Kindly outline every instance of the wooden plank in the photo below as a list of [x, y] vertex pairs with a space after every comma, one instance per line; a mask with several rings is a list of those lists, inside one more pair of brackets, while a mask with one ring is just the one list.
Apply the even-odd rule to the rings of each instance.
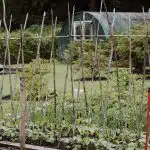
[[[56, 149], [45, 147], [37, 146], [26, 144], [25, 145], [25, 149], [28, 150], [59, 150], [61, 149]], [[5, 148], [9, 147], [16, 148], [16, 149], [20, 149], [20, 143], [15, 143], [4, 141], [0, 141], [0, 147], [7, 147]]]

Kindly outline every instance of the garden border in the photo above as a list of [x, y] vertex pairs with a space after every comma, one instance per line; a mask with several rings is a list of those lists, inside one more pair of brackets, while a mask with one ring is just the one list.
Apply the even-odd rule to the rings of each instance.
[[[45, 147], [38, 146], [27, 144], [25, 144], [25, 149], [28, 150], [59, 150], [61, 149], [57, 149]], [[20, 143], [15, 143], [4, 141], [0, 141], [0, 148], [3, 147], [9, 148], [7, 147], [11, 148], [9, 147], [14, 148], [15, 148], [19, 149], [20, 147]]]

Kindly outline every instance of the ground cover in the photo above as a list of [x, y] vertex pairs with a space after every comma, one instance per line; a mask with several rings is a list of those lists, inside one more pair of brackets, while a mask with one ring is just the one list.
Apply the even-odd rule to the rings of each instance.
[[[54, 147], [64, 149], [87, 149], [91, 150], [98, 149], [111, 149], [109, 150], [118, 149], [142, 149], [144, 145], [145, 137], [144, 129], [145, 131], [146, 101], [146, 91], [149, 84], [149, 80], [145, 80], [145, 90], [142, 91], [142, 75], [133, 75], [132, 78], [131, 83], [132, 91], [130, 96], [128, 92], [129, 85], [128, 84], [130, 78], [125, 68], [119, 70], [119, 93], [121, 105], [118, 100], [118, 86], [116, 80], [116, 73], [112, 71], [110, 82], [110, 89], [107, 89], [107, 80], [102, 80], [102, 92], [99, 88], [99, 81], [94, 81], [92, 86], [92, 81], [86, 81], [85, 85], [86, 87], [88, 108], [86, 105], [85, 97], [83, 92], [78, 98], [72, 99], [71, 92], [71, 82], [69, 77], [65, 99], [63, 94], [64, 86], [64, 82], [67, 65], [57, 62], [56, 67], [56, 75], [57, 99], [57, 103], [56, 116], [55, 113], [54, 99], [52, 94], [53, 90], [53, 71], [43, 76], [46, 80], [50, 93], [40, 101], [27, 101], [27, 105], [26, 109], [28, 113], [27, 134], [27, 143], [38, 145], [46, 145], [50, 147]], [[0, 134], [1, 140], [7, 140], [15, 142], [19, 142], [19, 127], [20, 113], [19, 102], [16, 98], [13, 103], [15, 112], [12, 111], [12, 106], [10, 101], [3, 101], [2, 108], [0, 116], [1, 120]], [[5, 76], [6, 80], [5, 81], [6, 95], [9, 90], [7, 89], [9, 85], [8, 76]], [[74, 80], [74, 88], [78, 89], [78, 80]], [[79, 73], [74, 73], [74, 79], [79, 79]], [[103, 72], [103, 76], [106, 77], [105, 72]], [[15, 75], [11, 76], [14, 78]], [[18, 86], [19, 88], [19, 81]]]

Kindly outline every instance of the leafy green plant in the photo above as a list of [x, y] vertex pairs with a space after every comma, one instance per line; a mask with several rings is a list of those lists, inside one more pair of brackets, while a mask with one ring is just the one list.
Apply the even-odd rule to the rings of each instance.
[[[40, 26], [38, 26], [38, 29], [35, 27], [28, 28], [24, 33], [23, 44], [24, 56], [25, 60], [24, 58], [25, 63], [29, 63], [33, 60], [31, 59], [36, 59], [37, 53], [37, 49], [39, 41], [39, 39], [38, 38], [34, 38], [40, 33]], [[40, 54], [41, 58], [49, 60], [50, 59], [51, 47], [51, 39], [45, 36], [50, 36], [51, 28], [51, 27], [47, 26], [49, 27], [45, 27], [44, 32], [44, 33], [43, 37], [41, 41]], [[11, 58], [11, 63], [16, 65], [18, 56], [20, 41], [18, 38], [20, 38], [20, 31], [18, 30], [11, 32], [10, 37], [15, 39], [9, 41], [9, 46]], [[0, 63], [3, 63], [4, 61], [5, 50], [6, 44], [5, 40], [0, 40]], [[56, 51], [56, 55], [57, 54], [58, 48], [58, 41], [59, 40], [55, 39], [54, 47]], [[4, 38], [6, 37], [6, 33], [4, 31], [2, 34], [1, 32], [1, 37]]]
[[[50, 67], [49, 62], [48, 60], [40, 59], [38, 60], [36, 59], [32, 61], [33, 62], [29, 64], [26, 69], [26, 100], [38, 101], [39, 100], [45, 99], [45, 98], [48, 93], [47, 85], [46, 83], [46, 79], [42, 77], [46, 74], [50, 72]], [[19, 90], [14, 97], [17, 100], [19, 100]], [[23, 73], [18, 72], [18, 76], [19, 75]], [[50, 98], [49, 95], [48, 98]]]
[[[59, 148], [63, 149], [84, 150], [88, 149], [89, 150], [96, 150], [101, 149], [99, 150], [105, 149], [109, 150], [122, 149], [142, 149], [144, 146], [145, 139], [143, 133], [139, 139], [137, 139], [136, 133], [134, 133], [126, 129], [122, 131], [109, 129], [109, 128], [101, 130], [100, 128], [91, 129], [90, 126], [88, 129], [86, 126], [82, 126], [77, 130], [79, 130], [78, 134], [75, 135], [71, 137], [60, 137], [62, 138], [57, 137], [57, 142], [56, 140], [56, 136], [57, 136], [54, 132], [53, 128], [49, 127], [51, 126], [46, 126], [43, 128], [37, 124], [33, 124], [32, 122], [28, 124], [27, 135], [27, 143], [32, 144], [41, 145], [45, 145], [53, 147], [57, 147], [58, 142], [59, 144]], [[16, 142], [20, 141], [19, 140], [19, 131], [17, 127], [3, 126], [1, 126], [0, 129], [2, 130], [2, 134], [1, 135], [3, 140], [10, 140]], [[63, 133], [65, 131], [62, 131], [62, 135]], [[94, 135], [96, 132], [96, 136]], [[65, 127], [68, 128], [68, 126]]]
[[[107, 57], [101, 53], [101, 51], [99, 48], [97, 51], [95, 50], [96, 48], [93, 42], [89, 41], [85, 41], [83, 44], [83, 52], [84, 62], [83, 67], [84, 65], [84, 71], [86, 75], [92, 77], [90, 76], [96, 77], [98, 74], [100, 68], [104, 68], [106, 65]], [[81, 61], [81, 42], [72, 42], [68, 45], [68, 49], [66, 50], [65, 51], [65, 57], [66, 61], [72, 61], [73, 65], [74, 63], [74, 68], [78, 71], [80, 69]]]
[[[85, 73], [89, 76], [93, 75], [94, 77], [98, 75], [98, 70], [107, 66], [107, 62], [109, 55], [109, 54], [111, 47], [110, 40], [112, 39], [108, 39], [103, 42], [99, 43], [98, 44], [97, 52], [95, 52], [95, 47], [94, 43], [89, 41], [84, 41], [83, 45], [84, 67]], [[146, 37], [139, 36], [135, 36], [131, 38], [131, 49], [132, 65], [138, 72], [142, 72], [144, 63], [144, 57], [148, 58], [147, 57], [148, 55], [147, 53], [147, 49], [150, 44], [150, 40], [149, 37], [145, 36]], [[116, 56], [118, 63], [118, 67], [129, 67], [129, 62], [130, 46], [130, 42], [129, 38], [125, 37], [119, 37], [114, 37], [114, 51], [116, 52]], [[68, 61], [72, 61], [75, 65], [76, 70], [79, 70], [80, 65], [81, 53], [81, 42], [72, 42], [68, 45], [68, 49], [65, 52], [65, 59]], [[145, 25], [135, 25], [131, 30], [131, 34], [138, 35], [142, 35], [147, 34]], [[116, 60], [114, 56], [113, 59], [112, 66], [115, 66], [115, 62]], [[144, 54], [145, 52], [146, 50], [146, 54]]]
[[[56, 121], [54, 117], [54, 102], [51, 98], [43, 102], [41, 97], [39, 102], [34, 101], [30, 102], [26, 101], [31, 105], [27, 105], [27, 110], [29, 110], [30, 118], [28, 122], [27, 131], [27, 143], [39, 145], [47, 145], [53, 147], [57, 147], [58, 144], [61, 149], [72, 149], [83, 150], [90, 149], [88, 150], [106, 149], [110, 150], [114, 149], [142, 149], [144, 145], [144, 133], [145, 117], [142, 116], [145, 112], [146, 100], [146, 96], [144, 96], [144, 101], [141, 101], [141, 94], [142, 90], [141, 85], [141, 80], [137, 80], [136, 74], [131, 76], [128, 74], [128, 70], [119, 70], [119, 85], [117, 82], [116, 72], [114, 70], [110, 77], [111, 87], [111, 91], [102, 90], [102, 97], [98, 94], [92, 95], [88, 95], [89, 111], [88, 118], [85, 114], [86, 110], [85, 111], [84, 99], [80, 97], [80, 101], [76, 102], [77, 108], [77, 116], [75, 126], [72, 120], [73, 116], [72, 115], [72, 100], [68, 92], [67, 94], [65, 106], [64, 105], [65, 113], [64, 120], [60, 119], [62, 117], [62, 113], [61, 109], [62, 105], [62, 99], [61, 95], [58, 95], [57, 112], [57, 126], [55, 126], [54, 120]], [[5, 123], [1, 123], [0, 130], [0, 136], [2, 140], [19, 141], [19, 125], [14, 126], [9, 120], [5, 119]], [[131, 87], [136, 85], [136, 89], [131, 92], [132, 97], [130, 97], [128, 92], [129, 84], [129, 80], [131, 80]], [[106, 106], [107, 108], [107, 124], [104, 125], [103, 110]], [[120, 109], [118, 101], [118, 95], [120, 96], [122, 108], [122, 114], [120, 114]], [[137, 120], [141, 127], [141, 132], [140, 137], [137, 131]], [[121, 115], [123, 124], [122, 125], [122, 129], [120, 129], [120, 116]], [[106, 97], [108, 93], [110, 97], [108, 102]], [[103, 101], [107, 101], [107, 106], [104, 105]], [[140, 114], [135, 110], [140, 110], [141, 114]], [[35, 63], [37, 67], [37, 62], [35, 60], [34, 65]], [[35, 98], [36, 94], [32, 93]], [[18, 123], [19, 119], [20, 118], [16, 118]], [[16, 115], [20, 115], [18, 111]], [[38, 66], [37, 68], [37, 75], [38, 73]], [[106, 83], [103, 88], [105, 89]], [[30, 87], [32, 85], [28, 83]], [[118, 92], [118, 86], [120, 90]]]
[[[133, 67], [140, 72], [142, 72], [143, 68], [144, 60], [144, 56], [147, 57], [147, 47], [149, 46], [150, 42], [150, 41], [149, 37], [145, 36], [137, 36], [131, 37], [131, 41], [127, 37], [119, 37], [121, 36], [113, 38], [115, 39], [114, 46], [115, 44], [114, 49], [116, 52], [118, 64], [118, 67], [128, 67], [129, 65], [129, 61], [130, 47], [131, 46], [131, 51], [132, 63]], [[137, 35], [145, 35], [150, 33], [147, 33], [145, 25], [139, 24], [137, 25], [135, 25], [131, 30], [131, 36], [132, 34]], [[109, 52], [111, 48], [110, 47], [110, 39], [108, 39], [108, 40], [100, 44], [100, 46], [104, 55], [108, 56], [108, 51]], [[146, 55], [144, 54], [145, 52], [146, 49]], [[112, 59], [115, 61], [115, 58]], [[130, 41], [131, 43], [131, 45], [130, 45]], [[106, 51], [107, 53], [105, 53]]]
[[[128, 150], [135, 149], [139, 150], [143, 149], [145, 140], [145, 133], [144, 133], [146, 117], [146, 90], [142, 88], [143, 80], [134, 74], [129, 74], [129, 70], [120, 68], [116, 71], [113, 67], [110, 74], [110, 84], [108, 89], [108, 81], [102, 81], [102, 90], [97, 93], [95, 92], [91, 93], [87, 90], [88, 112], [88, 116], [86, 112], [85, 101], [84, 97], [79, 97], [79, 99], [72, 99], [72, 93], [67, 92], [63, 98], [61, 92], [57, 96], [57, 115], [55, 118], [55, 109], [53, 95], [47, 90], [46, 81], [43, 76], [50, 71], [48, 60], [34, 60], [27, 68], [27, 85], [27, 96], [26, 109], [28, 113], [27, 132], [27, 143], [38, 145], [43, 145], [67, 150], [114, 150], [118, 149], [123, 150]], [[0, 124], [0, 139], [18, 142], [19, 140], [19, 123], [20, 119], [19, 102], [15, 101], [14, 105], [15, 111], [15, 117], [11, 115], [12, 111], [8, 106], [12, 103], [6, 103], [7, 107], [3, 107], [6, 111]], [[88, 69], [88, 75], [92, 75], [92, 72], [96, 76], [98, 72], [92, 70], [93, 64], [92, 58], [89, 56], [94, 56], [95, 46], [90, 42], [85, 42], [83, 46], [85, 60], [84, 63], [85, 64], [84, 69]], [[66, 49], [66, 61], [72, 61], [75, 67], [79, 68], [81, 51], [80, 46], [81, 43], [74, 42], [69, 45], [68, 52]], [[97, 58], [104, 61], [100, 62], [100, 67], [105, 69], [105, 62], [109, 54], [110, 46], [109, 39], [98, 46]], [[116, 40], [116, 48], [119, 62], [127, 59], [126, 52], [128, 40], [125, 41], [121, 38]], [[75, 116], [73, 113], [73, 100], [75, 105]], [[15, 126], [12, 122], [12, 119], [16, 119]], [[94, 66], [98, 70], [98, 63]], [[101, 59], [99, 56], [104, 56], [105, 59]], [[64, 114], [62, 114], [62, 105], [64, 110]], [[117, 45], [117, 41], [121, 43]], [[35, 80], [32, 85], [33, 78]], [[19, 94], [17, 100], [19, 100]], [[122, 46], [118, 46], [122, 44]]]

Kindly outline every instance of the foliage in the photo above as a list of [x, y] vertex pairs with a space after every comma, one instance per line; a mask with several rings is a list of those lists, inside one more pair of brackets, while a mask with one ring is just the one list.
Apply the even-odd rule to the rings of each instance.
[[[44, 99], [47, 93], [49, 92], [47, 88], [46, 79], [42, 77], [46, 74], [50, 72], [49, 63], [48, 61], [43, 59], [39, 59], [39, 60], [36, 59], [34, 60], [27, 66], [26, 71], [26, 100], [29, 101], [29, 100], [32, 101], [36, 101]], [[15, 96], [15, 100], [19, 100], [19, 91], [18, 91]]]
[[[98, 42], [97, 50], [97, 54], [95, 54], [95, 51], [96, 47], [94, 42], [92, 41], [84, 41], [83, 46], [84, 68], [88, 76], [89, 76], [93, 75], [94, 77], [98, 75], [98, 70], [107, 66], [107, 61], [110, 54], [111, 46], [111, 38], [108, 39], [103, 42], [99, 43]], [[146, 28], [145, 26], [140, 24], [135, 26], [131, 29], [131, 34], [138, 35], [145, 35], [144, 37], [142, 36], [137, 36], [131, 37], [131, 48], [132, 66], [141, 71], [143, 70], [144, 59], [145, 54], [147, 56], [147, 50], [150, 43], [150, 38], [146, 36]], [[114, 37], [114, 52], [112, 66], [115, 66], [115, 62], [117, 59], [118, 65], [118, 67], [129, 67], [130, 44], [130, 41], [128, 37], [122, 37], [118, 36], [120, 37]], [[76, 63], [76, 68], [78, 71], [80, 67], [81, 53], [81, 42], [71, 42], [68, 47], [68, 48], [65, 53], [65, 57], [68, 61], [70, 56], [73, 58], [69, 61], [72, 61], [75, 65]], [[146, 50], [146, 54], [143, 53], [145, 53]], [[99, 66], [98, 64], [99, 61]], [[116, 54], [116, 58], [115, 57]]]
[[[147, 33], [145, 25], [138, 24], [132, 28], [131, 31], [131, 52], [132, 50], [131, 54], [133, 67], [135, 67], [137, 69], [142, 71], [142, 69], [144, 62], [144, 54], [146, 50], [146, 57], [147, 55], [147, 47], [149, 46], [150, 42], [150, 41], [149, 37], [145, 36], [149, 33]], [[118, 66], [124, 67], [128, 67], [129, 65], [130, 46], [130, 41], [128, 37], [121, 37], [119, 36], [114, 38], [114, 49], [116, 52], [118, 64]], [[108, 40], [101, 44], [101, 49], [109, 52], [110, 48], [110, 40], [112, 39], [108, 39]], [[135, 35], [145, 35], [144, 37], [142, 36], [132, 36], [132, 34]], [[115, 61], [115, 57], [113, 60]]]
[[[49, 91], [44, 77], [49, 71], [48, 60], [40, 60], [35, 60], [27, 67], [26, 90], [27, 99], [26, 106], [26, 111], [28, 114], [28, 118], [26, 126], [27, 128], [27, 143], [38, 145], [46, 145], [51, 147], [55, 147], [66, 150], [99, 150], [110, 150], [121, 149], [119, 150], [143, 149], [145, 136], [144, 137], [145, 122], [146, 118], [144, 114], [146, 114], [146, 91], [143, 86], [142, 78], [138, 78], [133, 74], [129, 74], [129, 69], [120, 69], [112, 68], [110, 75], [110, 79], [107, 79], [107, 82], [100, 81], [102, 84], [98, 93], [94, 92], [91, 93], [87, 91], [88, 114], [86, 110], [85, 96], [79, 96], [79, 98], [72, 98], [72, 93], [65, 93], [65, 97], [61, 93], [57, 95], [57, 100], [55, 104], [53, 96]], [[19, 132], [20, 112], [19, 101], [14, 101], [14, 114], [12, 114], [11, 103], [7, 103], [3, 110], [7, 110], [2, 117], [1, 112], [0, 114], [1, 119], [0, 126], [0, 140], [7, 140], [17, 142], [19, 141]], [[95, 55], [95, 46], [90, 42], [83, 42], [84, 64], [84, 70], [88, 69], [88, 74], [96, 76], [100, 67], [104, 68], [106, 65], [106, 60], [109, 54], [110, 46], [110, 40], [98, 45], [96, 62], [91, 58]], [[66, 51], [65, 58], [67, 62], [72, 62], [79, 69], [81, 56], [81, 50], [80, 43], [76, 42], [71, 43]], [[127, 42], [120, 38], [116, 39], [116, 45], [117, 59], [122, 61], [126, 59]], [[19, 91], [16, 96], [16, 99], [19, 100]], [[123, 42], [125, 45], [119, 47]], [[100, 66], [97, 63], [100, 59]], [[117, 41], [121, 43], [118, 45]], [[100, 57], [103, 56], [103, 59]]]
[[[35, 34], [40, 34], [41, 30], [41, 25], [35, 24], [30, 26], [25, 30], [28, 32], [32, 32], [30, 33], [37, 35]], [[52, 34], [52, 26], [50, 25], [44, 25], [43, 30], [43, 36], [48, 36]], [[60, 30], [61, 29], [59, 23], [56, 28], [56, 34], [58, 34]]]
[[[37, 50], [39, 42], [39, 39], [34, 37], [37, 37], [37, 33], [39, 36], [40, 32], [40, 26], [37, 27], [33, 26], [29, 28], [24, 32], [23, 44], [24, 56], [25, 63], [29, 63], [33, 60], [31, 59], [35, 59], [37, 55]], [[46, 26], [44, 29], [43, 34], [44, 37], [42, 38], [40, 50], [40, 54], [41, 58], [48, 59], [50, 59], [51, 47], [51, 39], [45, 36], [50, 36], [51, 31], [51, 27], [50, 26]], [[10, 37], [15, 39], [9, 41], [9, 46], [11, 58], [11, 62], [12, 64], [16, 64], [17, 62], [18, 52], [19, 54], [20, 40], [17, 38], [20, 38], [20, 31], [18, 30], [11, 32]], [[0, 40], [0, 63], [4, 62], [4, 58], [6, 46], [6, 41], [4, 40]], [[57, 55], [58, 44], [57, 39], [55, 39], [54, 48]], [[6, 37], [6, 33], [4, 31], [2, 34], [1, 32], [1, 37], [4, 38]], [[60, 29], [57, 29], [57, 33], [59, 30]]]
[[[57, 118], [55, 118], [54, 113], [54, 103], [53, 99], [49, 99], [44, 101], [41, 97], [41, 102], [31, 101], [27, 102], [27, 107], [26, 107], [29, 117], [27, 128], [27, 143], [39, 145], [45, 145], [53, 147], [58, 147], [62, 149], [86, 150], [87, 149], [91, 150], [106, 149], [110, 150], [121, 149], [121, 150], [126, 149], [143, 149], [145, 136], [144, 135], [145, 122], [146, 118], [143, 114], [145, 113], [146, 101], [146, 95], [141, 86], [142, 82], [141, 80], [136, 80], [136, 75], [129, 75], [128, 71], [122, 70], [119, 71], [118, 83], [115, 70], [111, 75], [110, 82], [110, 89], [107, 88], [107, 84], [103, 84], [103, 89], [101, 95], [93, 93], [93, 95], [88, 95], [89, 114], [86, 116], [85, 102], [83, 97], [80, 97], [80, 99], [75, 101], [75, 110], [77, 114], [77, 118], [72, 112], [72, 98], [70, 93], [66, 93], [64, 109], [66, 114], [62, 117], [62, 96], [58, 94], [57, 101]], [[3, 140], [7, 140], [17, 142], [19, 141], [19, 124], [20, 115], [18, 110], [16, 110], [16, 121], [15, 126], [12, 122], [13, 118], [10, 111], [4, 118], [0, 123], [0, 136]], [[131, 88], [133, 89], [130, 94], [128, 93], [129, 83], [131, 79]], [[104, 114], [105, 110], [107, 113], [106, 117], [108, 122], [105, 122]], [[121, 102], [121, 111], [120, 108], [120, 104], [118, 100], [119, 95]], [[141, 99], [141, 95], [144, 95], [144, 99]], [[76, 122], [73, 122], [75, 118]], [[120, 124], [121, 121], [124, 124]], [[135, 86], [137, 88], [132, 88]]]
[[[51, 126], [49, 127], [45, 125], [43, 129], [42, 126], [40, 126], [31, 122], [28, 127], [27, 132], [27, 143], [32, 144], [45, 145], [53, 147], [57, 146], [59, 142], [60, 148], [66, 150], [72, 150], [70, 149], [77, 150], [87, 150], [85, 149], [92, 150], [103, 150], [108, 149], [106, 150], [125, 149], [142, 149], [144, 146], [145, 138], [144, 134], [138, 139], [137, 140], [137, 135], [126, 129], [121, 132], [120, 130], [104, 129], [102, 129], [95, 127], [92, 128], [88, 126], [78, 126], [76, 129], [77, 134], [72, 137], [70, 137], [70, 133], [72, 129], [72, 127], [67, 125], [64, 121], [63, 123], [62, 134], [67, 135], [61, 138], [57, 137], [57, 144], [56, 141], [56, 133], [59, 131], [55, 131]], [[9, 127], [1, 126], [1, 133], [2, 139], [9, 140], [16, 142], [20, 141], [19, 140], [19, 134], [18, 127]]]
[[[95, 47], [96, 48], [93, 42], [89, 41], [84, 41], [83, 44], [83, 56], [84, 62], [83, 60], [84, 71], [87, 76], [91, 76], [96, 77], [98, 74], [99, 69], [104, 67], [105, 65], [106, 67], [106, 56], [101, 53], [100, 49], [99, 48], [96, 53]], [[72, 42], [68, 45], [68, 49], [65, 52], [65, 57], [66, 61], [71, 61], [73, 63], [76, 70], [79, 70], [81, 66], [81, 56], [82, 58], [81, 49], [81, 42]]]

